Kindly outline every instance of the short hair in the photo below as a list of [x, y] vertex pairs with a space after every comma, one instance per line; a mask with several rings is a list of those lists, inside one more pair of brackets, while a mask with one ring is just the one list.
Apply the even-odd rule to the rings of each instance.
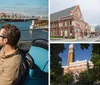
[[12, 46], [16, 46], [17, 45], [19, 40], [21, 36], [21, 33], [19, 29], [14, 25], [8, 24], [4, 24], [2, 27], [2, 29], [6, 30], [5, 31], [3, 35], [6, 37], [7, 37], [8, 41], [7, 44], [11, 45]]

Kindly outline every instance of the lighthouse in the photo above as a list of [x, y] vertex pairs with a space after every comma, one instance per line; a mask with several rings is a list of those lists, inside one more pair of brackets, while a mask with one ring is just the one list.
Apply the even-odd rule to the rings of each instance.
[[33, 29], [34, 27], [34, 20], [32, 20], [32, 22], [30, 26], [30, 29]]

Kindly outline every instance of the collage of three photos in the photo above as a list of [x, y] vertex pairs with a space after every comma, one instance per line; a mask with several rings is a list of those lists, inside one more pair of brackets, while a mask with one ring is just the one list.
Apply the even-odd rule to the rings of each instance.
[[99, 0], [61, 0], [27, 0], [0, 0], [0, 55], [0, 85], [100, 85], [100, 18], [100, 11]]

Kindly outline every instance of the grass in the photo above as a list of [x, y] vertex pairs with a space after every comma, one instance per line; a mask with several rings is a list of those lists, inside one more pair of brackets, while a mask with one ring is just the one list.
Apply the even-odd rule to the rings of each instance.
[[[65, 36], [50, 36], [50, 38], [64, 38], [64, 37]], [[74, 36], [70, 36], [70, 39], [75, 39], [75, 37]], [[69, 37], [65, 37], [66, 38], [67, 38]]]
[[50, 38], [65, 38], [62, 36], [50, 36]]

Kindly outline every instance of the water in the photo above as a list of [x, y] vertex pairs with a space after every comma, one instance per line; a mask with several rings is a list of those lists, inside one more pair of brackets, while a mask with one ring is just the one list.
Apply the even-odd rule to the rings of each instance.
[[40, 38], [44, 39], [48, 39], [48, 32], [46, 32], [40, 29], [36, 29], [30, 30], [29, 28], [32, 22], [31, 20], [29, 21], [25, 21], [11, 22], [6, 22], [0, 23], [0, 29], [2, 25], [8, 23], [8, 24], [12, 24], [18, 27], [21, 31], [21, 39], [19, 40], [23, 41], [21, 40], [28, 41], [32, 41], [34, 39]]

